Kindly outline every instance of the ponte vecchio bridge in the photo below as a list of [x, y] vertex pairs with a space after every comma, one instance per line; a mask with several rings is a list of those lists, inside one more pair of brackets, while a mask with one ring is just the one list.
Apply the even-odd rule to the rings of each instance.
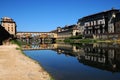
[[16, 37], [17, 35], [17, 39], [21, 39], [34, 42], [37, 40], [39, 40], [41, 42], [49, 41], [53, 41], [57, 38], [57, 34], [56, 33], [48, 32], [17, 32]]

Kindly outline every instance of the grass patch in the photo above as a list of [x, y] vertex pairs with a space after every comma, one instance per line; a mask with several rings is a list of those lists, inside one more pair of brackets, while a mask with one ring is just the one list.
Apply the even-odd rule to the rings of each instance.
[[78, 42], [87, 43], [95, 43], [97, 41], [93, 39], [82, 39]]
[[64, 42], [67, 43], [93, 43], [98, 42], [96, 40], [92, 39], [65, 39]]
[[16, 50], [20, 50], [22, 54], [25, 54], [23, 55], [27, 56], [22, 50], [22, 43], [20, 41], [16, 40], [11, 40], [12, 45], [13, 44], [17, 44], [19, 47], [16, 48]]
[[16, 48], [16, 50], [21, 50], [21, 48]]
[[52, 76], [50, 80], [55, 80]]
[[20, 48], [22, 45], [22, 43], [20, 41], [16, 40], [11, 40], [12, 45], [13, 44], [17, 44]]
[[68, 39], [82, 39], [83, 35], [79, 35], [77, 36], [72, 36]]

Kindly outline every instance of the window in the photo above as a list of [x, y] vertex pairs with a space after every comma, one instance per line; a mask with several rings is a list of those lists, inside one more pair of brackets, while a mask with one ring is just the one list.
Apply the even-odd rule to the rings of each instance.
[[96, 21], [94, 21], [94, 25], [96, 25]]
[[102, 24], [103, 22], [103, 20], [98, 20], [98, 24]]
[[91, 26], [93, 26], [93, 21], [91, 21]]
[[11, 24], [11, 27], [13, 27], [13, 24]]
[[86, 21], [85, 26], [90, 26], [90, 24], [91, 23], [87, 22]]
[[100, 29], [98, 29], [98, 33], [100, 33]]
[[98, 24], [105, 24], [105, 20], [103, 19], [99, 20], [98, 19]]
[[9, 23], [8, 26], [10, 26]]
[[10, 31], [10, 28], [8, 26], [8, 31]]
[[13, 27], [11, 27], [11, 31], [13, 32]]
[[103, 19], [103, 24], [105, 24], [105, 19]]
[[98, 22], [101, 24], [102, 24], [103, 21]]
[[119, 28], [119, 24], [117, 24], [117, 28]]
[[87, 26], [88, 26], [88, 24], [84, 25]]
[[105, 33], [105, 29], [103, 29], [102, 32]]

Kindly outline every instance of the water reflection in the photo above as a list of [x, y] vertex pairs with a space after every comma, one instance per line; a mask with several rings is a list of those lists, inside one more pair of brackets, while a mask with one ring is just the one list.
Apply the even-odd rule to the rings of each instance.
[[44, 50], [48, 49], [53, 50], [57, 52], [57, 54], [64, 54], [68, 56], [72, 56], [76, 57], [79, 62], [86, 65], [97, 68], [103, 70], [105, 70], [113, 72], [120, 72], [120, 46], [119, 44], [111, 43], [106, 43], [108, 44], [102, 43], [97, 44], [99, 43], [90, 44], [86, 44], [82, 43], [80, 44], [47, 44], [31, 45], [23, 45], [23, 50], [30, 50], [43, 49], [41, 50], [46, 49]]
[[88, 44], [90, 45], [86, 44], [85, 46], [87, 46], [83, 48], [84, 52], [84, 55], [81, 55], [77, 56], [79, 61], [80, 62], [86, 65], [87, 65], [101, 69], [110, 71], [115, 72], [116, 72], [120, 71], [120, 64], [119, 66], [120, 62], [120, 46], [117, 44], [108, 44], [103, 43], [99, 44]]
[[56, 49], [57, 48], [56, 44], [46, 44], [42, 43], [44, 44], [35, 44], [29, 45], [31, 44], [22, 45], [22, 49], [25, 50], [49, 50]]

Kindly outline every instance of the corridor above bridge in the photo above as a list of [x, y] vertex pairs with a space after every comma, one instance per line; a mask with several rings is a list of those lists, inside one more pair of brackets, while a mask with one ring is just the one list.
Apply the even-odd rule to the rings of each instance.
[[56, 33], [48, 32], [17, 32], [16, 36], [18, 36], [16, 37], [20, 39], [21, 38], [30, 38], [34, 37], [43, 38], [57, 38], [57, 34]]

